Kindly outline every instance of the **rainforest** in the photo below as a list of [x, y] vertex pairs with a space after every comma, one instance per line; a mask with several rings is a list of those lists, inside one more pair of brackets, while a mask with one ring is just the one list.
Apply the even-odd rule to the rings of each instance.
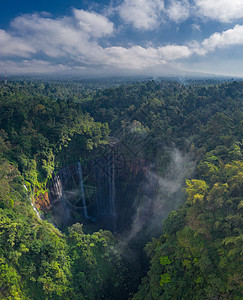
[[242, 154], [243, 132], [243, 81], [189, 80], [182, 82], [164, 79], [160, 80], [105, 82], [18, 80], [0, 83], [0, 299], [33, 300], [37, 299], [136, 300], [242, 299], [243, 281], [242, 271], [243, 239], [243, 167]]

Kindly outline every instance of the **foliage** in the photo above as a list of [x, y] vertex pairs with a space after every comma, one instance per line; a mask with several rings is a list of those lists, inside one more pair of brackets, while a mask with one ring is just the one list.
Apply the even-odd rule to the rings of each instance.
[[[217, 156], [216, 160], [221, 162], [218, 168], [212, 169], [202, 168], [203, 163], [208, 160], [208, 154], [198, 165], [202, 177], [207, 181], [196, 179], [187, 182], [187, 200], [185, 204], [177, 213], [171, 212], [169, 218], [165, 222], [162, 236], [148, 248], [151, 258], [151, 267], [148, 273], [148, 278], [140, 288], [134, 299], [240, 299], [242, 295], [242, 269], [243, 223], [241, 203], [243, 199], [242, 186], [242, 177], [243, 165], [242, 161], [236, 161], [232, 160], [231, 146], [223, 156]], [[178, 214], [186, 212], [180, 221], [182, 226], [178, 226]]]
[[125, 263], [118, 250], [117, 241], [110, 232], [102, 230], [85, 235], [81, 224], [73, 224], [64, 234], [47, 222], [39, 219], [31, 207], [32, 193], [46, 190], [48, 182], [60, 167], [79, 161], [88, 161], [99, 147], [108, 144], [110, 131], [112, 136], [119, 139], [125, 131], [128, 138], [140, 141], [148, 141], [142, 151], [143, 159], [155, 162], [159, 170], [163, 170], [168, 160], [167, 147], [176, 147], [190, 153], [197, 163], [195, 178], [186, 180], [186, 202], [179, 210], [173, 211], [163, 223], [163, 232], [146, 245], [145, 250], [151, 261], [151, 266], [133, 299], [240, 299], [242, 287], [242, 229], [243, 189], [242, 137], [243, 131], [242, 110], [243, 82], [229, 82], [215, 85], [202, 83], [185, 85], [170, 81], [146, 81], [106, 88], [101, 84], [53, 82], [35, 82], [12, 82], [0, 89], [0, 299], [126, 299], [134, 288], [128, 287], [134, 273], [134, 264]]

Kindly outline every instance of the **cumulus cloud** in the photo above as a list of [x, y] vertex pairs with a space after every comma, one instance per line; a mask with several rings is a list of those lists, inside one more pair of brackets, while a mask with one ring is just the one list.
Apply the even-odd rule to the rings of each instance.
[[121, 47], [111, 47], [103, 48], [97, 45], [97, 48], [90, 48], [89, 56], [82, 55], [75, 57], [75, 60], [69, 65], [52, 63], [48, 61], [38, 60], [34, 59], [17, 62], [13, 62], [9, 61], [5, 62], [0, 62], [0, 68], [6, 69], [6, 66], [10, 72], [21, 73], [46, 73], [66, 71], [73, 71], [74, 73], [77, 71], [100, 71], [100, 67], [108, 66], [110, 71], [116, 69], [134, 71], [139, 70], [150, 69], [157, 66], [165, 66], [168, 62], [187, 57], [191, 55], [192, 53], [188, 47], [184, 46], [168, 45], [169, 46], [154, 48], [150, 47], [146, 48], [139, 46], [133, 46], [129, 48]]
[[0, 56], [12, 56], [29, 57], [31, 53], [32, 54], [35, 53], [35, 48], [21, 39], [22, 38], [15, 37], [5, 31], [0, 29], [0, 46], [1, 44], [0, 51]]
[[145, 48], [140, 46], [134, 46], [129, 48], [119, 47], [109, 47], [104, 50], [106, 57], [106, 61], [108, 65], [113, 65], [120, 68], [133, 69], [142, 69], [147, 67], [151, 67], [164, 64], [170, 61], [174, 61], [178, 59], [189, 57], [192, 53], [187, 46], [167, 45], [168, 46], [154, 48], [152, 47]]
[[215, 1], [211, 0], [194, 0], [195, 4], [195, 8], [198, 9], [198, 13], [203, 17], [207, 17], [211, 19], [218, 20], [222, 22], [231, 22], [237, 19], [242, 18], [243, 18], [243, 1], [241, 0], [219, 0]]
[[[55, 19], [45, 16], [37, 14], [24, 15], [16, 18], [11, 24], [12, 33], [13, 31], [18, 38], [14, 38], [11, 34], [4, 31], [0, 31], [0, 38], [5, 41], [6, 50], [11, 55], [15, 54], [21, 56], [21, 53], [44, 54], [49, 58], [57, 60], [69, 59], [69, 65], [75, 65], [75, 61], [80, 66], [102, 66], [114, 67], [122, 69], [130, 69], [138, 70], [149, 67], [157, 66], [161, 64], [183, 58], [189, 57], [192, 53], [187, 46], [171, 45], [156, 47], [143, 47], [139, 45], [124, 47], [113, 46], [107, 47], [102, 47], [99, 43], [99, 38], [112, 35], [114, 31], [114, 24], [101, 14], [74, 9], [72, 17], [66, 17]], [[24, 70], [28, 70], [32, 71], [34, 65], [38, 68], [42, 69], [44, 62], [31, 59], [29, 66], [26, 61], [19, 64], [13, 64], [17, 69], [22, 66]], [[51, 71], [54, 67], [47, 62], [47, 71]], [[16, 47], [11, 51], [15, 39], [19, 39]], [[25, 52], [19, 50], [22, 46]], [[61, 69], [59, 65], [56, 69]]]
[[41, 16], [37, 14], [26, 15], [16, 18], [11, 24], [12, 27], [25, 43], [34, 45], [36, 51], [42, 52], [51, 57], [58, 57], [67, 55], [85, 55], [89, 56], [91, 46], [97, 47], [96, 41], [91, 41], [91, 37], [101, 37], [112, 33], [113, 29], [113, 24], [104, 17], [95, 13], [92, 13], [75, 10], [73, 18], [69, 17], [65, 17], [58, 19], [53, 19]]
[[190, 13], [190, 5], [188, 1], [186, 0], [179, 1], [173, 0], [172, 0], [169, 5], [168, 9], [166, 11], [169, 18], [169, 19], [174, 21], [178, 23], [183, 21], [187, 19], [189, 17]]
[[168, 45], [164, 47], [161, 47], [158, 49], [160, 54], [165, 60], [170, 61], [176, 60], [178, 59], [185, 58], [189, 57], [192, 53], [191, 49], [189, 47], [185, 46], [172, 45]]
[[114, 27], [113, 23], [110, 21], [104, 16], [93, 12], [89, 12], [82, 10], [75, 9], [73, 10], [75, 18], [77, 19], [82, 30], [86, 32], [91, 36], [99, 38], [105, 36], [110, 35], [113, 33]]
[[105, 49], [104, 48], [105, 60], [106, 64], [115, 66], [119, 68], [134, 69], [143, 69], [144, 67], [156, 65], [160, 63], [160, 60], [155, 49], [151, 48], [147, 48], [147, 49], [140, 46], [133, 46], [129, 48], [121, 47], [109, 47]]
[[161, 21], [161, 14], [164, 9], [164, 0], [125, 0], [122, 5], [118, 8], [120, 16], [125, 22], [125, 23], [133, 25], [136, 29], [143, 30], [151, 30], [158, 26]]
[[225, 31], [221, 33], [215, 33], [209, 37], [210, 38], [204, 40], [202, 43], [203, 48], [208, 51], [213, 51], [217, 48], [223, 48], [231, 46], [239, 45], [243, 45], [243, 25], [237, 25], [233, 28]]
[[[113, 44], [109, 38], [114, 36], [118, 31], [114, 28], [114, 24], [106, 17], [95, 12], [88, 12], [83, 10], [73, 9], [73, 14], [68, 17], [53, 18], [49, 15], [37, 14], [31, 14], [23, 15], [14, 19], [8, 31], [0, 29], [0, 57], [13, 57], [14, 61], [0, 62], [1, 67], [14, 71], [26, 73], [39, 72], [58, 72], [62, 70], [95, 72], [105, 70], [126, 70], [130, 72], [137, 70], [159, 70], [175, 66], [178, 70], [178, 65], [183, 59], [187, 59], [193, 55], [206, 55], [209, 51], [213, 51], [220, 48], [243, 44], [243, 25], [237, 25], [233, 28], [220, 33], [215, 33], [201, 42], [195, 41], [183, 45], [171, 44], [153, 46], [153, 43], [147, 43], [147, 46], [137, 44], [120, 46]], [[188, 4], [188, 0], [184, 0], [179, 3], [178, 0], [171, 0], [168, 7], [164, 8], [163, 1], [154, 0], [150, 2], [143, 0], [126, 0], [120, 8], [133, 4], [136, 9], [144, 4], [146, 16], [151, 16], [151, 22], [149, 17], [143, 25], [136, 23], [132, 24], [140, 28], [149, 28], [159, 22], [158, 16], [160, 11], [166, 11], [174, 21], [178, 22], [187, 16], [187, 10], [179, 16], [180, 5], [182, 5], [181, 12]], [[135, 16], [133, 15], [134, 22], [136, 22]], [[19, 60], [24, 57], [26, 60]]]
[[119, 13], [121, 17], [127, 24], [131, 24], [135, 28], [141, 30], [151, 30], [157, 27], [167, 19], [179, 23], [184, 21], [190, 17], [206, 18], [228, 23], [243, 18], [243, 0], [219, 0], [215, 1], [211, 0], [167, 0], [165, 5], [163, 0], [125, 0], [118, 8]]

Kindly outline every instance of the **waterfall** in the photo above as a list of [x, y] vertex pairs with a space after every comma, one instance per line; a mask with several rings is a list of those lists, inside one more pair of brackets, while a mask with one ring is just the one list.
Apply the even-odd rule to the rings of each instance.
[[83, 172], [82, 167], [79, 161], [77, 164], [67, 166], [59, 170], [58, 174], [54, 177], [51, 185], [49, 188], [49, 194], [51, 202], [52, 207], [52, 211], [55, 221], [62, 226], [66, 226], [67, 222], [71, 222], [75, 221], [75, 215], [72, 213], [74, 212], [78, 213], [84, 216], [85, 218], [95, 222], [95, 218], [91, 217], [89, 214], [88, 207], [92, 213], [90, 214], [95, 214], [94, 209], [92, 198], [90, 202], [90, 190], [88, 189], [89, 185], [87, 187], [87, 191], [85, 195]]
[[109, 175], [110, 197], [110, 212], [112, 216], [114, 216], [116, 215], [115, 210], [115, 172], [114, 155], [114, 150], [112, 151], [111, 160], [111, 166], [109, 166]]
[[64, 209], [66, 208], [66, 204], [65, 197], [63, 190], [62, 181], [59, 175], [56, 175], [54, 179], [54, 183], [53, 188], [54, 186], [54, 192], [57, 200], [60, 200]]
[[55, 176], [52, 182], [52, 184], [50, 188], [49, 187], [50, 193], [49, 197], [50, 196], [52, 207], [52, 213], [54, 217], [56, 223], [62, 226], [65, 226], [66, 224], [70, 219], [70, 212], [68, 206], [67, 208], [66, 198], [65, 194], [63, 190], [63, 181], [65, 176], [66, 175], [61, 172]]
[[87, 213], [87, 208], [85, 196], [83, 182], [83, 177], [82, 170], [80, 162], [78, 162], [78, 166], [77, 164], [79, 176], [80, 182], [81, 195], [83, 204], [84, 214], [85, 218], [88, 219], [89, 219], [88, 212]]
[[110, 161], [108, 156], [103, 156], [105, 157], [101, 157], [95, 161], [94, 162], [93, 168], [94, 172], [94, 176], [98, 191], [96, 202], [96, 206], [97, 210], [96, 215], [98, 218], [102, 219], [110, 215], [111, 191], [111, 186], [110, 182], [111, 176], [111, 170], [109, 167], [109, 161]]
[[103, 214], [102, 197], [101, 198], [102, 192], [102, 183], [101, 185], [102, 180], [102, 176], [100, 170], [100, 168], [96, 165], [93, 166], [94, 171], [94, 175], [97, 185], [98, 192], [97, 197], [96, 205], [97, 209], [97, 216], [101, 216]]
[[55, 175], [54, 182], [54, 186], [55, 194], [57, 197], [57, 199], [60, 199], [63, 205], [64, 206], [65, 206], [65, 202], [63, 198], [63, 192], [62, 183], [59, 175], [57, 175], [56, 177]]
[[108, 166], [107, 164], [108, 172], [108, 184], [109, 192], [108, 196], [109, 194], [108, 200], [109, 198], [108, 208], [108, 212], [111, 216], [113, 214], [112, 199], [113, 201], [112, 196], [112, 170], [111, 159], [109, 155], [108, 160]]
[[31, 203], [31, 207], [32, 205], [33, 209], [35, 212], [39, 220], [43, 219], [42, 218], [39, 212], [36, 208], [32, 202]]
[[[39, 220], [44, 219], [42, 214], [40, 214], [40, 213], [34, 205], [31, 199], [31, 197], [29, 197], [31, 205], [37, 216]], [[28, 189], [26, 185], [24, 183], [24, 187], [27, 192], [28, 192]]]
[[117, 217], [116, 212], [116, 208], [115, 167], [115, 157], [114, 150], [112, 147], [112, 151], [107, 155], [102, 156], [98, 159], [91, 162], [90, 169], [84, 169], [80, 162], [76, 164], [65, 167], [59, 170], [58, 174], [54, 177], [51, 185], [49, 188], [49, 194], [51, 202], [53, 215], [58, 224], [65, 226], [69, 222], [75, 221], [75, 214], [81, 214], [85, 219], [89, 219], [93, 222], [100, 222], [105, 224], [105, 227], [113, 230], [116, 226], [116, 221]]

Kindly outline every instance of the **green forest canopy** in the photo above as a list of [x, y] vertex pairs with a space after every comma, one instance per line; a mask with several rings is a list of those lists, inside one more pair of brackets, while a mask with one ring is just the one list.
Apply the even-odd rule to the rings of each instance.
[[0, 88], [0, 271], [0, 294], [2, 299], [128, 299], [130, 293], [138, 290], [131, 278], [140, 270], [135, 261], [129, 263], [119, 250], [118, 241], [109, 231], [84, 232], [82, 225], [78, 223], [61, 232], [48, 222], [38, 219], [30, 204], [33, 194], [47, 189], [47, 184], [58, 169], [73, 162], [89, 160], [97, 148], [106, 146], [111, 136], [115, 136], [120, 129], [135, 126], [137, 131], [145, 130], [152, 138], [143, 152], [144, 158], [161, 162], [160, 167], [164, 167], [163, 158], [166, 148], [175, 147], [192, 154], [197, 163], [194, 179], [187, 180], [185, 188], [187, 199], [180, 209], [172, 212], [164, 222], [160, 237], [149, 241], [145, 248], [151, 264], [147, 276], [143, 278], [138, 291], [133, 295], [133, 299], [241, 299], [242, 283], [243, 225], [242, 221], [243, 197], [242, 193], [243, 181], [242, 142], [243, 123], [242, 112], [243, 82], [232, 82], [215, 85], [193, 84], [186, 86], [176, 82], [165, 82], [146, 81], [105, 89], [77, 88], [77, 84], [29, 82], [12, 82]]

